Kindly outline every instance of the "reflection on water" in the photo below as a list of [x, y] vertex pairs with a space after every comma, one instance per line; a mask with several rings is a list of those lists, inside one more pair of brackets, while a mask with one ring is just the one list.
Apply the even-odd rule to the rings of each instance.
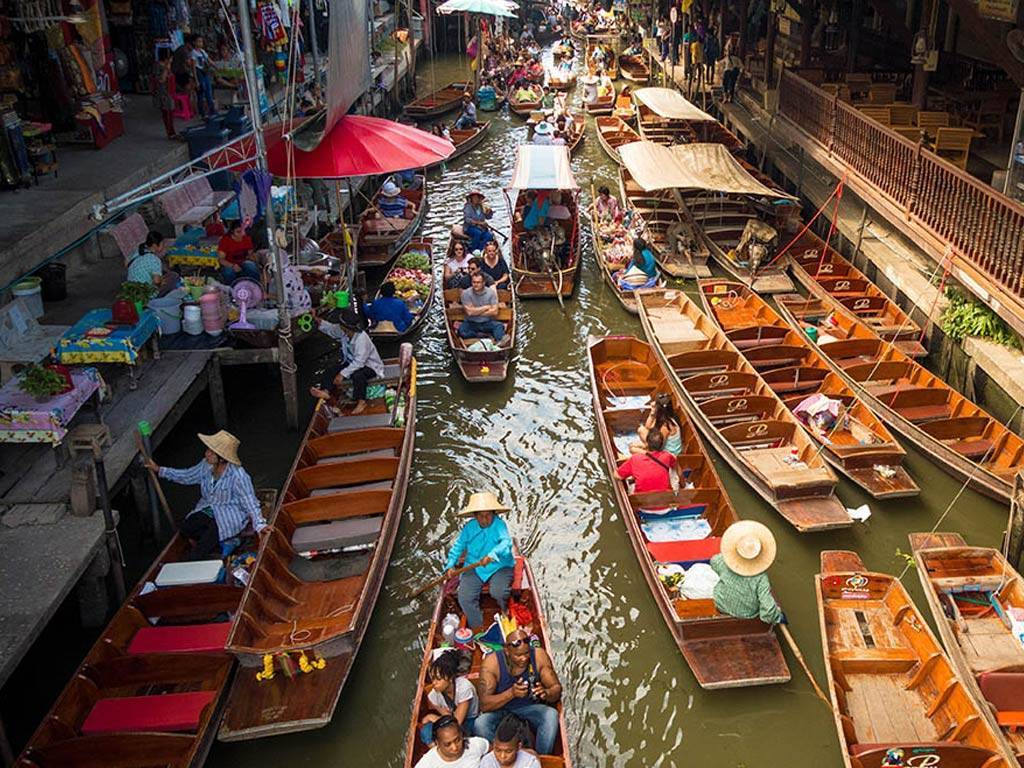
[[[473, 490], [494, 487], [513, 510], [508, 516], [515, 535], [532, 562], [552, 630], [554, 659], [564, 685], [572, 751], [577, 766], [782, 766], [804, 768], [842, 765], [829, 712], [817, 699], [791, 656], [793, 681], [785, 686], [704, 693], [695, 683], [650, 597], [617, 513], [596, 438], [590, 400], [585, 347], [587, 336], [615, 333], [642, 335], [638, 320], [626, 314], [602, 280], [585, 239], [582, 281], [564, 316], [555, 301], [521, 303], [516, 359], [507, 382], [467, 388], [450, 359], [438, 305], [415, 343], [420, 366], [417, 450], [404, 518], [381, 599], [332, 724], [318, 731], [246, 743], [214, 746], [209, 766], [401, 766], [416, 675], [435, 594], [410, 603], [406, 590], [437, 572], [460, 524], [455, 512]], [[898, 573], [908, 531], [931, 529], [960, 486], [914, 451], [907, 465], [924, 491], [920, 499], [872, 502], [873, 518], [852, 530], [814, 535], [796, 535], [719, 460], [715, 461], [740, 515], [768, 523], [779, 540], [779, 556], [770, 576], [812, 670], [824, 679], [812, 580], [821, 548], [857, 549], [870, 568]], [[475, 150], [430, 180], [430, 213], [423, 232], [434, 237], [437, 260], [470, 188], [481, 187], [495, 211], [495, 224], [508, 231], [508, 214], [502, 191], [527, 130], [519, 118], [495, 113], [490, 136]], [[1006, 516], [1001, 506], [967, 491], [948, 514], [943, 529], [965, 531], [971, 543], [997, 545]], [[590, 129], [572, 165], [588, 199], [590, 182], [614, 182], [614, 169]], [[421, 93], [466, 75], [459, 61], [448, 60], [420, 66]], [[839, 494], [849, 507], [870, 501], [850, 483], [842, 481]], [[904, 580], [923, 610], [924, 601], [912, 571]], [[292, 458], [277, 457], [282, 475]]]

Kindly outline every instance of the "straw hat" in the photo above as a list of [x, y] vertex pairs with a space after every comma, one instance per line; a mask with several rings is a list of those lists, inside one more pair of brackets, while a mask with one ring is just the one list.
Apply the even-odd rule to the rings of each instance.
[[509, 508], [503, 505], [498, 499], [495, 493], [490, 491], [473, 493], [470, 497], [469, 503], [458, 513], [463, 516], [469, 516], [483, 511], [504, 512], [509, 511]]
[[382, 185], [381, 194], [387, 197], [393, 197], [397, 196], [401, 193], [401, 189], [391, 180], [389, 179]]
[[198, 433], [198, 438], [212, 451], [220, 457], [229, 462], [236, 465], [242, 465], [238, 455], [238, 449], [240, 442], [235, 436], [225, 430], [221, 430], [212, 435]]
[[475, 195], [483, 199], [486, 197], [483, 192], [478, 189], [472, 189], [466, 195], [467, 199], [472, 199]]
[[774, 537], [770, 530], [763, 524], [752, 520], [744, 520], [732, 524], [721, 537], [721, 553], [726, 564], [732, 571], [742, 576], [755, 576], [767, 570], [775, 559], [777, 549]]

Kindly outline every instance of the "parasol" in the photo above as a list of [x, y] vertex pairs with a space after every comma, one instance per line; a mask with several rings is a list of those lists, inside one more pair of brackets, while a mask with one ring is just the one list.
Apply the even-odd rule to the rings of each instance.
[[519, 6], [512, 0], [447, 0], [436, 8], [437, 12], [441, 14], [447, 14], [461, 12], [474, 13], [493, 16], [514, 17]]

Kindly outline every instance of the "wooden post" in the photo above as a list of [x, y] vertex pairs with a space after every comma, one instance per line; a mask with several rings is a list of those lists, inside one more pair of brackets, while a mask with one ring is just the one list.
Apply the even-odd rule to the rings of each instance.
[[775, 47], [778, 24], [777, 14], [769, 10], [767, 20], [767, 33], [765, 63], [765, 74], [766, 88], [771, 90], [774, 80], [774, 69]]
[[745, 61], [747, 53], [748, 43], [749, 7], [749, 0], [740, 0], [739, 9], [740, 22], [739, 24], [738, 55], [740, 59]]
[[866, 202], [863, 207], [858, 228], [857, 238], [855, 244], [851, 257], [851, 262], [858, 266], [857, 260], [861, 250], [863, 235], [867, 224], [869, 208]]
[[847, 71], [852, 73], [857, 71], [857, 59], [859, 54], [864, 13], [864, 0], [853, 0], [847, 35], [848, 33], [847, 46], [848, 51], [847, 64]]
[[219, 429], [225, 429], [228, 424], [228, 417], [225, 393], [222, 375], [221, 362], [216, 352], [211, 358], [208, 367], [208, 389], [212, 413], [215, 426]]
[[1020, 570], [1022, 553], [1024, 553], [1024, 474], [1019, 473], [1015, 476], [1013, 493], [1011, 499], [1007, 533], [1007, 558], [1011, 567]]

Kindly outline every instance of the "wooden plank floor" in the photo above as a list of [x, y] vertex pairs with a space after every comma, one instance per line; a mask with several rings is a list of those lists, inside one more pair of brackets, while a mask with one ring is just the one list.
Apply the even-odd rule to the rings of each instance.
[[846, 674], [851, 689], [847, 694], [848, 711], [855, 724], [858, 739], [861, 743], [908, 742], [922, 742], [933, 741], [939, 738], [935, 728], [925, 714], [925, 706], [915, 691], [906, 691], [904, 686], [908, 678], [907, 674]]

